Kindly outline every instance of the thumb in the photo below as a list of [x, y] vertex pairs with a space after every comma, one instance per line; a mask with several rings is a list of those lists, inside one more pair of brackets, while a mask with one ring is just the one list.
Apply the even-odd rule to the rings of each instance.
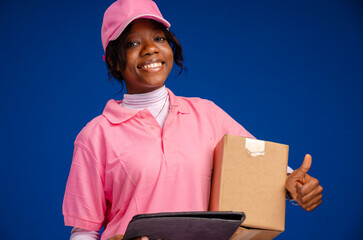
[[309, 170], [311, 166], [312, 162], [312, 158], [310, 154], [306, 154], [304, 160], [302, 164], [299, 168], [298, 170], [300, 174], [305, 175]]

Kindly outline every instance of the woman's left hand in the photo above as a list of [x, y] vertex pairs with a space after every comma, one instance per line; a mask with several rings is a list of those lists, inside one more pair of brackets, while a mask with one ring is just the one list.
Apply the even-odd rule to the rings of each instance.
[[124, 236], [123, 234], [119, 234], [119, 235], [114, 236], [106, 240], [122, 240]]
[[285, 184], [286, 188], [289, 192], [291, 197], [304, 209], [309, 212], [313, 210], [322, 203], [322, 193], [323, 189], [322, 187], [317, 179], [307, 174], [307, 173], [310, 168], [312, 161], [312, 157], [308, 154], [307, 154], [301, 166], [290, 174], [287, 179]]
[[[124, 236], [123, 234], [119, 234], [119, 235], [114, 236], [106, 240], [122, 240]], [[149, 238], [145, 236], [143, 237], [142, 237], [134, 239], [135, 240], [149, 240]]]

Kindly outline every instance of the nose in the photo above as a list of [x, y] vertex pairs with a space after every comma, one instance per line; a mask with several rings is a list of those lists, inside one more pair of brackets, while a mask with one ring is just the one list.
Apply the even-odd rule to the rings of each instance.
[[143, 56], [148, 55], [152, 55], [159, 52], [159, 49], [154, 41], [148, 40], [143, 43], [143, 47], [140, 53], [142, 57]]

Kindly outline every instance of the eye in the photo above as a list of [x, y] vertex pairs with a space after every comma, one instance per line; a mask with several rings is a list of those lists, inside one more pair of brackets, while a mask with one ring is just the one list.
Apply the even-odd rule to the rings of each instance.
[[137, 46], [139, 43], [140, 42], [135, 41], [134, 42], [130, 42], [126, 44], [126, 48], [129, 48]]
[[162, 36], [157, 36], [156, 38], [155, 36], [155, 41], [158, 42], [162, 42], [166, 41], [166, 38]]

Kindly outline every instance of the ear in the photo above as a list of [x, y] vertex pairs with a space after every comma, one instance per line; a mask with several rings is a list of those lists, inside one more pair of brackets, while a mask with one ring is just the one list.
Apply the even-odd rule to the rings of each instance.
[[106, 62], [112, 67], [113, 67], [113, 63], [108, 55], [105, 59]]
[[[109, 65], [110, 65], [112, 69], [115, 68], [114, 64], [110, 57], [108, 56], [106, 60]], [[119, 73], [121, 70], [120, 66], [118, 65], [120, 64], [117, 64], [116, 69]]]

